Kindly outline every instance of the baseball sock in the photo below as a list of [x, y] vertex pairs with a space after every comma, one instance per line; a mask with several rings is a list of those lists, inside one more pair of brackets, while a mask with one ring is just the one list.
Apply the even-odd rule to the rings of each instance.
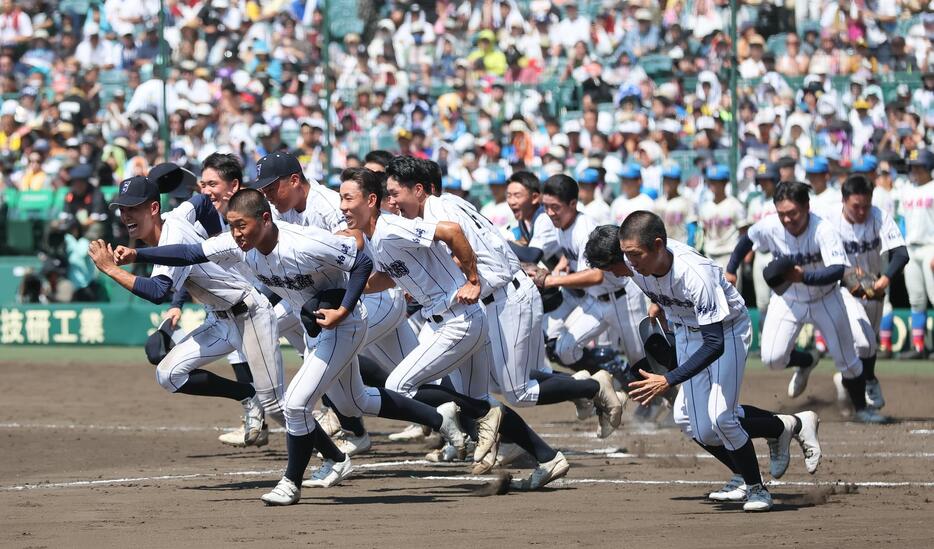
[[422, 385], [418, 389], [414, 398], [419, 401], [434, 407], [436, 407], [447, 402], [455, 402], [460, 408], [462, 413], [467, 416], [474, 418], [480, 418], [486, 415], [490, 409], [490, 405], [487, 401], [474, 398], [463, 395], [447, 387], [439, 385]]
[[363, 423], [362, 417], [353, 417], [344, 415], [335, 407], [326, 394], [322, 399], [322, 404], [330, 408], [336, 415], [343, 430], [350, 432], [356, 436], [362, 436], [366, 433], [366, 429]]
[[[346, 458], [345, 454], [339, 450], [329, 436], [316, 424], [316, 428], [312, 431], [311, 435], [313, 438], [313, 446], [318, 449], [324, 459], [329, 459], [335, 462], [343, 462]], [[307, 466], [307, 460], [305, 465]]]
[[749, 417], [739, 418], [740, 424], [751, 438], [764, 438], [771, 439], [778, 438], [784, 430], [784, 423], [774, 415], [759, 417]]
[[924, 338], [926, 318], [926, 312], [922, 311], [920, 312], [912, 312], [910, 317], [912, 338], [912, 344], [914, 349], [920, 351], [924, 351]]
[[503, 410], [504, 414], [499, 431], [504, 441], [515, 443], [529, 453], [540, 463], [544, 463], [556, 458], [557, 452], [552, 448], [536, 433], [532, 430], [516, 412], [504, 406]]
[[791, 351], [791, 354], [786, 368], [797, 367], [810, 367], [813, 363], [813, 358], [810, 353], [809, 353], [795, 349]]
[[573, 399], [586, 399], [593, 398], [599, 390], [599, 383], [593, 380], [576, 380], [569, 376], [553, 376], [539, 382], [539, 397], [537, 403], [539, 405], [544, 405], [567, 401]]
[[692, 438], [693, 441], [723, 464], [734, 474], [740, 474], [734, 462], [725, 446], [713, 446], [707, 445], [697, 440]]
[[441, 416], [436, 409], [424, 403], [409, 398], [384, 388], [378, 388], [381, 399], [380, 409], [378, 415], [379, 417], [409, 421], [430, 427], [434, 430], [440, 430], [442, 422]]
[[224, 397], [240, 401], [255, 396], [255, 391], [252, 385], [238, 382], [221, 377], [209, 371], [198, 369], [190, 371], [188, 381], [176, 390], [180, 393], [202, 396]]
[[889, 314], [883, 315], [880, 325], [880, 349], [888, 352], [892, 351], [892, 337], [894, 326], [894, 314]]
[[865, 395], [866, 381], [864, 374], [861, 374], [855, 378], [843, 378], [842, 383], [847, 392], [848, 393], [856, 411], [864, 410], [867, 406]]
[[866, 381], [872, 381], [876, 380], [875, 371], [875, 367], [877, 358], [876, 354], [868, 358], [861, 359], [863, 367], [863, 374]]
[[252, 383], [253, 379], [249, 364], [245, 362], [231, 364], [233, 371], [234, 371], [236, 380], [241, 383]]
[[752, 440], [749, 438], [743, 446], [736, 450], [727, 450], [735, 465], [738, 471], [742, 476], [746, 485], [750, 486], [762, 484], [761, 475]]
[[[303, 476], [314, 450], [314, 435], [312, 433], [304, 435], [298, 435], [286, 434], [286, 443], [288, 458], [286, 470], [284, 476], [300, 487], [302, 482]], [[316, 425], [314, 432], [321, 431], [320, 426]]]
[[362, 379], [365, 385], [371, 387], [385, 387], [386, 381], [389, 375], [379, 365], [375, 360], [358, 354], [359, 367]]
[[571, 378], [571, 375], [563, 372], [547, 372], [539, 370], [534, 370], [530, 372], [529, 377], [530, 379], [535, 380], [541, 382], [552, 377], [556, 377]]

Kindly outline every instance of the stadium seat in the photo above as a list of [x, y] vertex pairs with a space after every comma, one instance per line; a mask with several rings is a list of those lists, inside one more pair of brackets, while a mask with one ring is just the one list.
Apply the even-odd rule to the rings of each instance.
[[19, 191], [18, 198], [15, 208], [11, 208], [10, 218], [14, 220], [22, 220], [33, 219], [48, 220], [53, 217], [53, 212], [55, 193], [51, 190], [40, 190], [36, 191]]
[[663, 54], [656, 54], [644, 56], [638, 60], [638, 65], [642, 67], [648, 76], [654, 79], [672, 74], [673, 66], [672, 61], [670, 56]]

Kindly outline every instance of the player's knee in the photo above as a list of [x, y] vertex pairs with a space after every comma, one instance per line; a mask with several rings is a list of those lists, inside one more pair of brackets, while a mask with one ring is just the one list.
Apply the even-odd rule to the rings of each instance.
[[156, 370], [156, 378], [158, 383], [167, 391], [171, 393], [175, 393], [184, 381], [184, 379], [177, 379], [173, 377], [171, 369], [159, 367]]
[[560, 362], [565, 365], [570, 365], [575, 363], [580, 360], [583, 354], [582, 348], [573, 336], [566, 332], [557, 339], [555, 348], [555, 352]]
[[711, 425], [712, 430], [720, 441], [729, 448], [735, 449], [742, 446], [748, 437], [742, 428], [733, 410], [723, 412], [715, 417]]
[[790, 357], [785, 354], [780, 354], [782, 355], [768, 353], [763, 350], [761, 357], [763, 363], [769, 370], [781, 370], [786, 368], [788, 361]]
[[[697, 432], [690, 433], [693, 437], [696, 440], [702, 444], [710, 446], [714, 446], [722, 444], [718, 435], [714, 429], [709, 425], [698, 427]], [[691, 431], [690, 426], [687, 432]]]

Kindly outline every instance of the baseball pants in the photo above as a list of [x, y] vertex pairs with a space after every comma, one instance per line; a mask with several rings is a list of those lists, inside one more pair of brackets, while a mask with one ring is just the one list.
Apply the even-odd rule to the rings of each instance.
[[[750, 438], [740, 423], [739, 395], [745, 368], [746, 358], [752, 335], [749, 317], [743, 316], [724, 328], [725, 351], [715, 362], [682, 385], [673, 407], [674, 419], [684, 432], [702, 444], [710, 446], [723, 446], [729, 450], [737, 450], [745, 445]], [[686, 360], [703, 345], [703, 339], [700, 332], [683, 326], [676, 326], [675, 334], [676, 344], [679, 359]]]
[[934, 304], [934, 272], [931, 267], [931, 261], [934, 257], [934, 246], [923, 246], [911, 245], [909, 249], [909, 261], [904, 270], [905, 282], [912, 312], [924, 312], [930, 303]]
[[882, 301], [876, 301], [878, 306], [872, 308], [878, 311], [878, 315], [874, 324], [868, 315], [867, 300], [857, 298], [844, 288], [840, 288], [839, 291], [843, 300], [854, 341], [857, 356], [862, 359], [871, 357], [876, 355], [878, 349], [877, 340], [878, 327], [881, 320]]
[[790, 301], [779, 295], [773, 295], [769, 304], [769, 313], [762, 330], [763, 337], [761, 347], [762, 361], [769, 369], [783, 369], [787, 366], [799, 332], [805, 323], [812, 322], [824, 335], [831, 355], [838, 370], [848, 379], [857, 378], [862, 372], [862, 364], [857, 355], [852, 332], [843, 298], [838, 290], [833, 290], [821, 298], [812, 302], [804, 302]]
[[545, 359], [542, 304], [539, 291], [529, 277], [520, 272], [518, 289], [510, 283], [491, 294], [496, 299], [486, 306], [492, 355], [492, 374], [495, 392], [503, 395], [508, 403], [517, 406], [534, 406], [538, 401], [539, 383], [530, 379], [531, 372], [539, 369]]
[[167, 391], [174, 392], [188, 381], [188, 375], [192, 370], [212, 362], [240, 348], [250, 366], [256, 393], [267, 415], [282, 423], [283, 406], [282, 408], [284, 374], [281, 354], [278, 343], [278, 330], [274, 311], [265, 296], [254, 290], [242, 300], [248, 307], [247, 312], [237, 317], [221, 318], [214, 312], [209, 312], [205, 322], [189, 334], [174, 347], [159, 364], [156, 370], [157, 380]]
[[[305, 333], [300, 320], [296, 315], [292, 314], [292, 310], [288, 303], [283, 300], [276, 304], [273, 308], [277, 322], [279, 336], [284, 337], [300, 356], [304, 355], [305, 347], [304, 337]], [[248, 360], [242, 350], [236, 349], [229, 354], [227, 358], [230, 364], [248, 363]]]
[[[355, 392], [356, 388], [363, 387], [358, 368], [354, 371], [355, 359], [366, 338], [367, 320], [365, 308], [358, 305], [347, 318], [333, 329], [325, 329], [314, 339], [306, 335], [307, 350], [301, 367], [289, 384], [285, 399], [285, 413], [287, 433], [297, 436], [307, 435], [316, 427], [312, 413], [315, 405], [325, 393], [341, 413], [350, 416], [359, 416], [362, 409], [372, 409], [372, 401], [375, 396], [377, 413], [379, 406], [379, 396], [377, 390]], [[354, 377], [359, 382], [359, 386], [354, 384]]]
[[[732, 253], [727, 254], [711, 255], [710, 259], [725, 273]], [[742, 270], [746, 262], [741, 262], [740, 266], [737, 273], [737, 277], [736, 288], [739, 293], [742, 294], [743, 275]]]
[[418, 344], [418, 339], [406, 319], [406, 303], [402, 293], [390, 290], [373, 294], [365, 294], [362, 299], [367, 311], [369, 325], [365, 344], [360, 354], [372, 359], [386, 372], [391, 372]]
[[766, 282], [763, 273], [765, 267], [772, 259], [772, 253], [756, 251], [752, 269], [754, 287], [756, 299], [756, 306], [759, 312], [759, 325], [762, 326], [765, 320], [769, 302], [772, 294], [771, 289]]

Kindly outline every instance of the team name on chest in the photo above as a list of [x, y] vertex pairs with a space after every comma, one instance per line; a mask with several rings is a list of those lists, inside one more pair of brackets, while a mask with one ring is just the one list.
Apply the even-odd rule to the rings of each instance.
[[881, 247], [881, 238], [877, 237], [870, 241], [844, 241], [844, 247], [847, 254], [861, 254], [880, 249]]
[[258, 274], [257, 277], [265, 286], [284, 288], [295, 291], [301, 291], [314, 286], [313, 276], [300, 274], [293, 277], [274, 275], [268, 277], [264, 275]]
[[934, 197], [917, 197], [913, 198], [908, 198], [902, 202], [902, 206], [906, 209], [931, 209], [934, 204]]
[[790, 257], [794, 264], [800, 266], [822, 262], [822, 257], [820, 252], [810, 253], [783, 253], [777, 252], [774, 254], [775, 258]]
[[407, 276], [411, 273], [410, 272], [405, 263], [401, 260], [396, 260], [388, 264], [380, 261], [380, 267], [383, 272], [385, 272], [394, 278], [399, 278]]

